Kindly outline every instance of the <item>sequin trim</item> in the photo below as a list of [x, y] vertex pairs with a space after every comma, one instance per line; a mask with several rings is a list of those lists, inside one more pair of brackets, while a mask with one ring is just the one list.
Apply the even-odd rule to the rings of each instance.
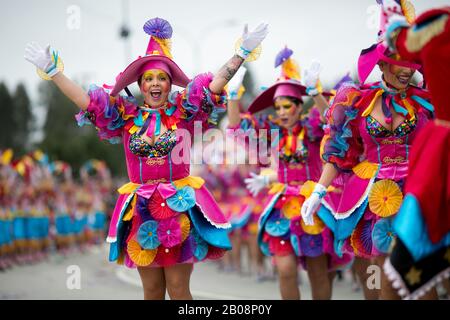
[[367, 130], [371, 136], [378, 137], [391, 137], [393, 136], [398, 137], [402, 137], [407, 135], [411, 133], [415, 129], [417, 122], [417, 118], [411, 119], [406, 119], [393, 131], [388, 130], [373, 117], [369, 115], [366, 118], [366, 126]]
[[151, 157], [149, 158], [157, 157], [162, 157], [168, 155], [173, 148], [176, 144], [177, 140], [176, 136], [175, 131], [169, 130], [161, 134], [153, 146], [151, 145], [143, 139], [141, 137], [137, 132], [132, 135], [131, 134], [129, 148], [132, 153], [138, 156], [143, 157]]

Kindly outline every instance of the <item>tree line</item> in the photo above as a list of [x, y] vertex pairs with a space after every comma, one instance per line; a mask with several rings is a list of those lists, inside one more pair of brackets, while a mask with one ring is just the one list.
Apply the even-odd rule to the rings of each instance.
[[52, 82], [42, 82], [39, 87], [39, 104], [44, 108], [45, 120], [43, 128], [43, 140], [34, 143], [32, 137], [37, 133], [36, 116], [33, 111], [31, 102], [25, 86], [20, 83], [14, 90], [10, 91], [4, 82], [0, 82], [0, 149], [4, 150], [10, 148], [14, 149], [14, 157], [18, 158], [34, 150], [39, 149], [46, 153], [51, 160], [60, 160], [68, 162], [72, 167], [75, 174], [84, 162], [93, 158], [104, 160], [114, 176], [126, 176], [126, 169], [122, 145], [112, 145], [99, 139], [96, 134], [96, 130], [91, 126], [79, 127], [76, 122], [74, 115], [80, 111], [68, 98], [63, 95]]

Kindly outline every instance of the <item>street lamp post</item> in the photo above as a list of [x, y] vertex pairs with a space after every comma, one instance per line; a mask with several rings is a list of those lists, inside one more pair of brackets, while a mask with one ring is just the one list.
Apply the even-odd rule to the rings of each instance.
[[122, 15], [123, 21], [119, 31], [120, 38], [122, 38], [124, 42], [124, 52], [125, 64], [129, 62], [131, 58], [131, 49], [130, 40], [129, 35], [130, 37], [129, 18], [129, 5], [128, 0], [122, 0]]
[[[205, 43], [205, 39], [214, 31], [220, 28], [225, 27], [234, 27], [239, 25], [239, 23], [236, 19], [230, 18], [231, 19], [226, 19], [216, 22], [210, 24], [202, 28], [199, 32], [194, 35], [193, 33], [189, 32], [187, 28], [181, 27], [177, 28], [180, 34], [184, 34], [188, 39], [192, 50], [194, 67], [194, 74], [198, 74], [201, 70], [202, 52], [203, 47], [201, 46], [201, 42]], [[201, 36], [201, 41], [199, 40]]]

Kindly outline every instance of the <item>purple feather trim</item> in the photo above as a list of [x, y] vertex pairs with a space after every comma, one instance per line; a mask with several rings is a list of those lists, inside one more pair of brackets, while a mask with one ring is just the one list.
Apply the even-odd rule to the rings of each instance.
[[285, 61], [290, 57], [292, 56], [293, 52], [293, 51], [286, 46], [286, 47], [281, 50], [277, 55], [275, 61], [275, 68], [282, 64]]
[[334, 88], [332, 89], [337, 90], [345, 83], [348, 82], [352, 82], [353, 80], [350, 76], [350, 75], [348, 72], [334, 87]]
[[152, 36], [163, 39], [170, 39], [172, 36], [172, 28], [169, 22], [161, 18], [154, 18], [149, 20], [144, 24], [143, 28], [146, 33]]

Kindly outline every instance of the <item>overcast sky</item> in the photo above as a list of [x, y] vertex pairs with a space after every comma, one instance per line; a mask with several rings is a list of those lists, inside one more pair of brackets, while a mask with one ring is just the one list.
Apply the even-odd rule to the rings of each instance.
[[[11, 89], [20, 81], [25, 83], [34, 101], [36, 102], [38, 77], [33, 66], [23, 59], [24, 49], [28, 41], [36, 40], [43, 45], [50, 44], [58, 50], [65, 64], [65, 74], [82, 83], [113, 84], [116, 75], [125, 68], [128, 63], [144, 53], [148, 42], [148, 36], [141, 29], [147, 19], [158, 16], [168, 20], [174, 28], [172, 52], [175, 60], [191, 78], [197, 71], [216, 71], [234, 52], [234, 42], [241, 35], [244, 23], [248, 22], [251, 30], [263, 21], [270, 24], [270, 32], [263, 44], [263, 51], [260, 59], [251, 65], [256, 77], [257, 87], [272, 84], [278, 75], [273, 66], [275, 55], [286, 43], [294, 52], [294, 57], [303, 69], [314, 57], [323, 64], [322, 81], [325, 85], [332, 85], [334, 81], [348, 71], [354, 73], [359, 52], [373, 43], [376, 38], [378, 15], [374, 12], [376, 0], [318, 0], [314, 1], [294, 0], [189, 0], [107, 0], [90, 1], [86, 0], [18, 0], [10, 1], [0, 0], [0, 30], [2, 45], [0, 52], [0, 81], [5, 81]], [[124, 19], [123, 2], [129, 5], [128, 21], [131, 31], [129, 46], [130, 57], [126, 57], [125, 43], [119, 38], [119, 29]], [[450, 0], [416, 0], [414, 3], [419, 14], [428, 8], [449, 4]]]

